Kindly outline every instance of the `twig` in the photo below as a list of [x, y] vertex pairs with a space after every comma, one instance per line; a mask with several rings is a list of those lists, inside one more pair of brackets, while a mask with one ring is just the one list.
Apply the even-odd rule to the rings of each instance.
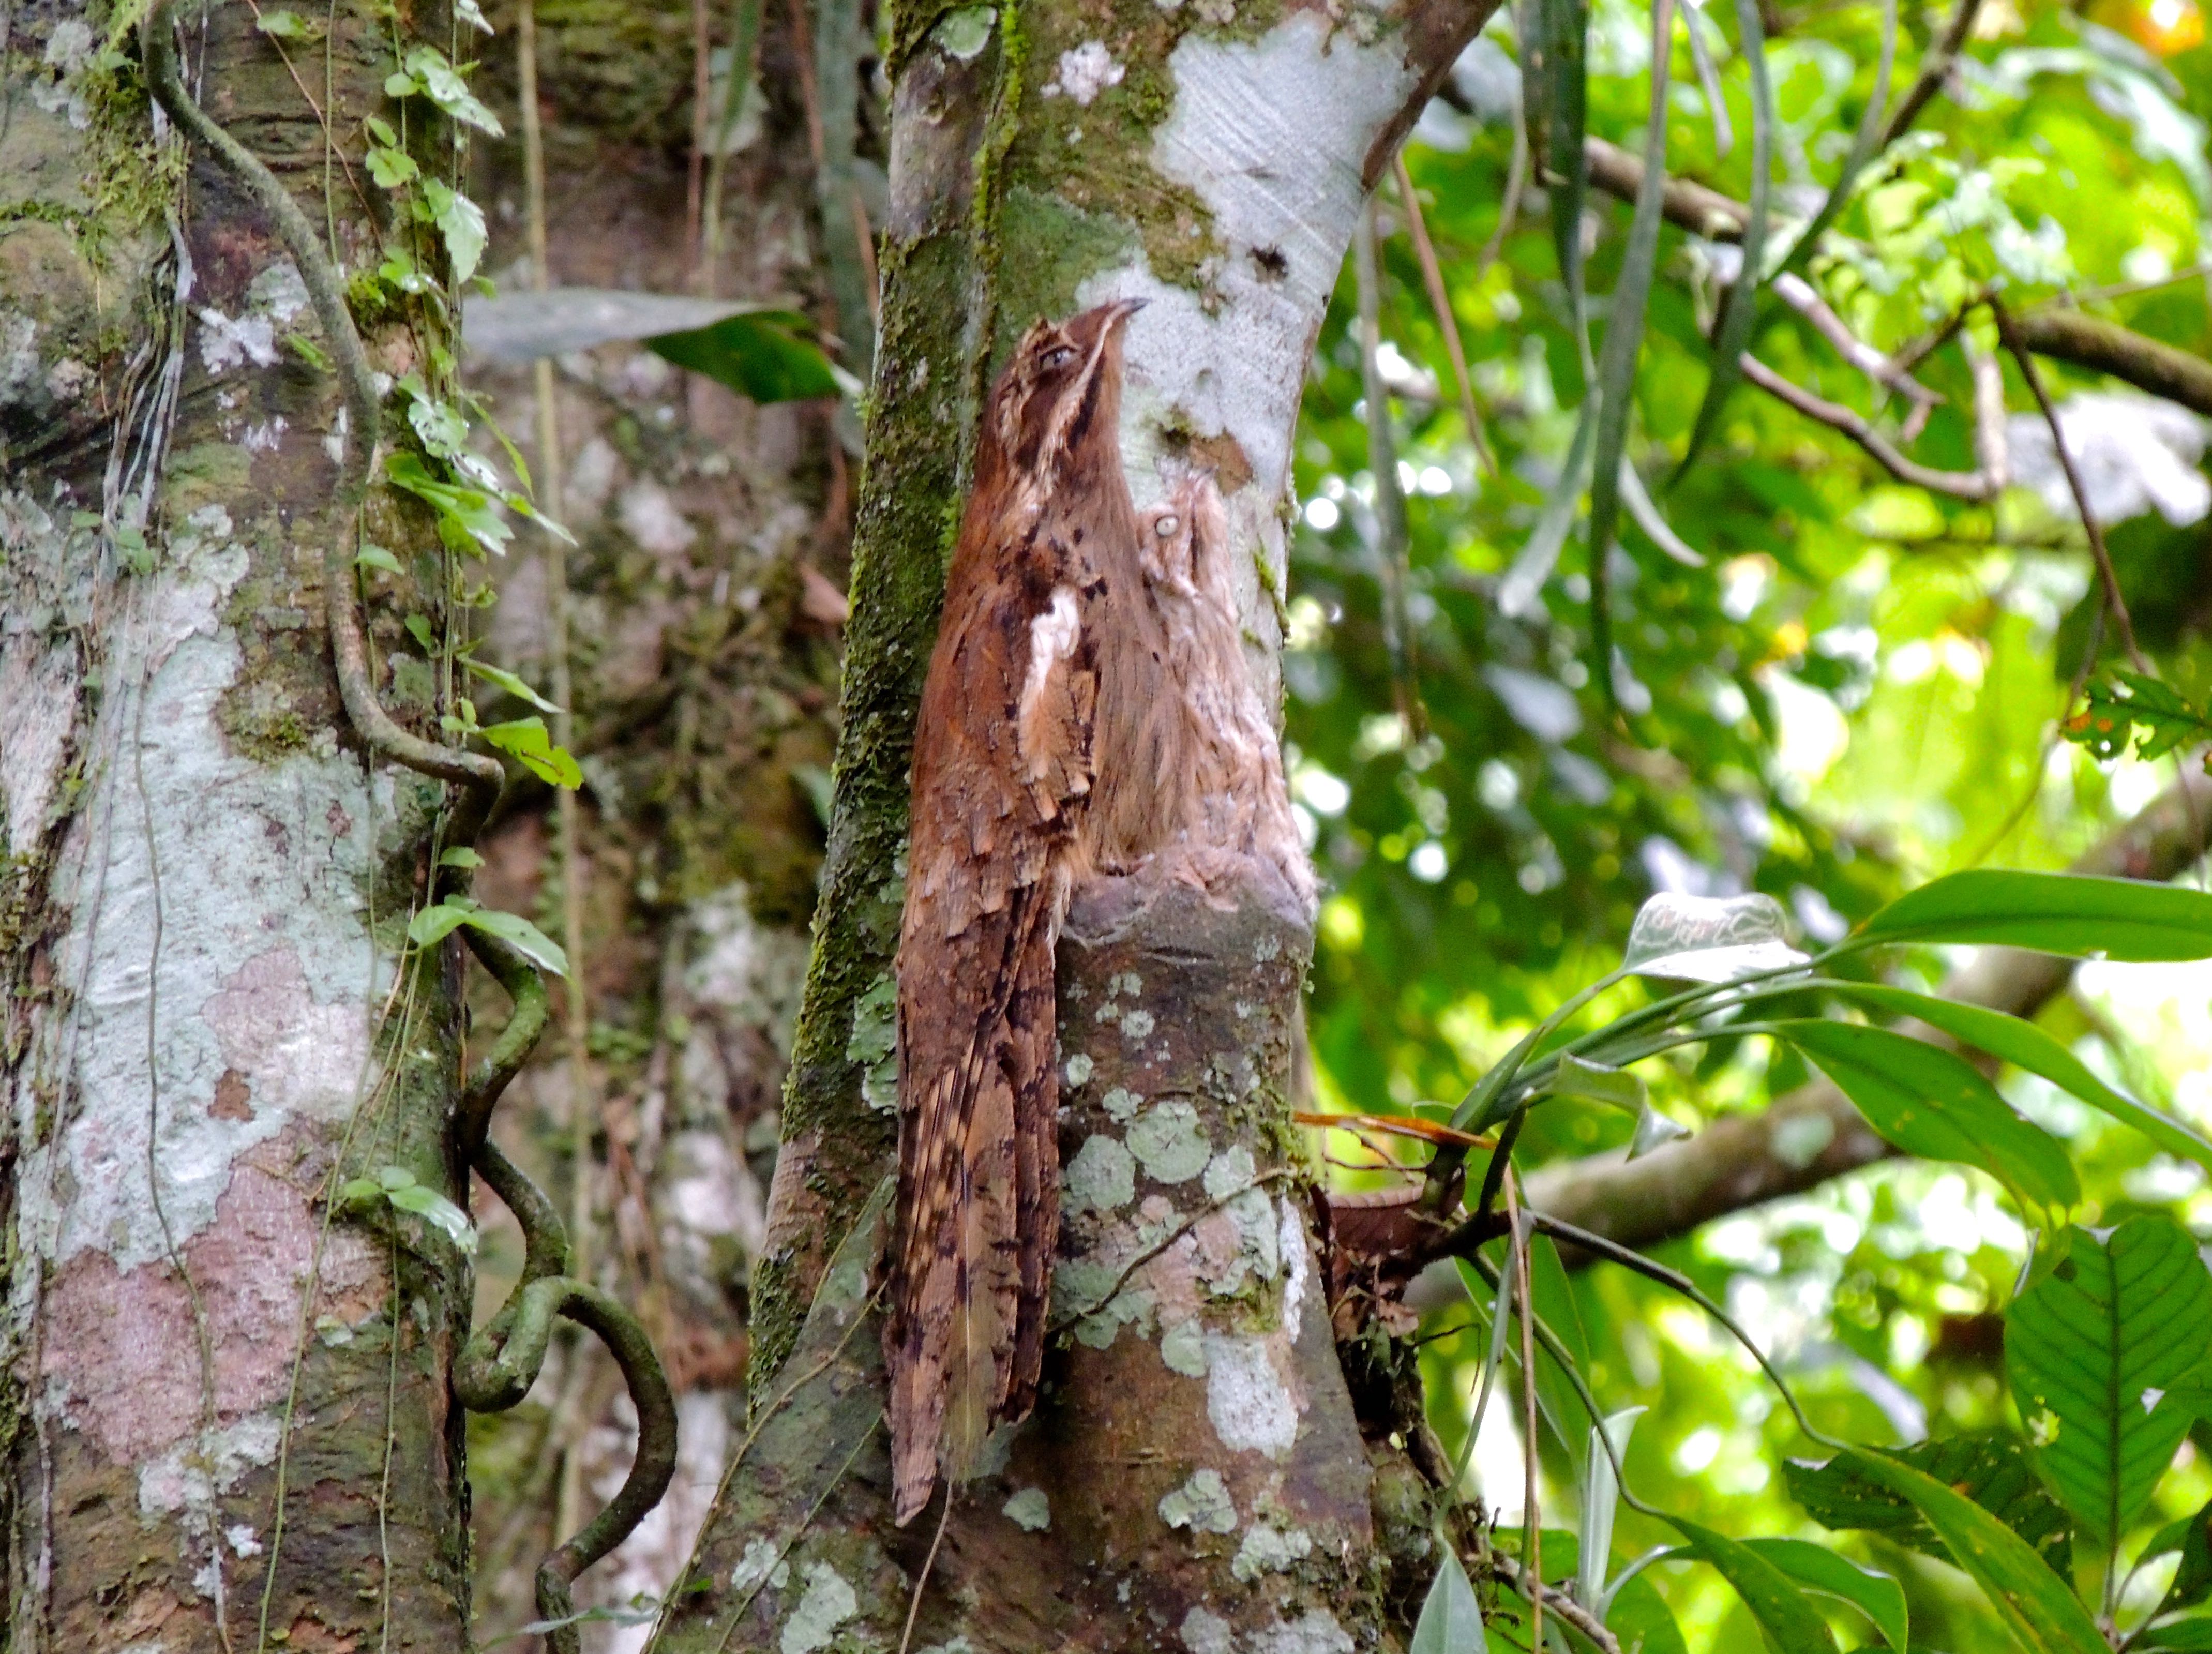
[[1837, 350], [1840, 355], [1876, 385], [1904, 396], [1914, 405], [1900, 432], [1905, 441], [1911, 441], [1920, 434], [1934, 408], [1943, 402], [1942, 395], [1921, 384], [1891, 358], [1859, 339], [1806, 279], [1793, 271], [1784, 271], [1772, 283], [1772, 290], [1791, 308], [1807, 319]]
[[908, 1654], [926, 1586], [931, 1576], [945, 1535], [955, 1495], [955, 1489], [949, 1482], [945, 1490], [945, 1504], [937, 1529], [922, 1568], [915, 1581], [897, 1654]]
[[[1546, 1584], [1529, 1569], [1516, 1566], [1509, 1558], [1493, 1548], [1488, 1551], [1488, 1572], [1533, 1604], [1541, 1603], [1604, 1654], [1621, 1654], [1618, 1639], [1568, 1594]], [[1539, 1645], [1532, 1635], [1532, 1648]]]
[[1357, 220], [1353, 248], [1370, 467], [1373, 483], [1374, 549], [1382, 597], [1383, 633], [1391, 665], [1396, 706], [1410, 745], [1426, 738], [1426, 718], [1419, 691], [1418, 660], [1407, 602], [1409, 538], [1390, 418], [1389, 392], [1380, 373], [1379, 275], [1375, 229], [1376, 206], [1370, 202]]
[[2034, 398], [2050, 432], [2056, 453], [2073, 496], [2096, 564], [2106, 601], [2132, 665], [2139, 673], [2154, 677], [2155, 672], [2136, 642], [2130, 616], [2101, 528], [2093, 511], [2076, 465], [2067, 444], [2058, 417], [2032, 356], [2005, 307], [1992, 295], [1989, 304], [2003, 344], [2014, 356]]
[[1256, 1176], [1251, 1181], [1186, 1217], [1154, 1244], [1140, 1251], [1127, 1262], [1107, 1292], [1092, 1304], [1060, 1317], [1047, 1327], [1046, 1336], [1054, 1336], [1100, 1312], [1110, 1305], [1137, 1270], [1163, 1255], [1201, 1220], [1228, 1206], [1242, 1195], [1291, 1175], [1291, 1168], [1279, 1168]]
[[1788, 380], [1747, 352], [1740, 358], [1744, 377], [1800, 412], [1847, 435], [1899, 480], [1936, 492], [1977, 502], [1992, 498], [2002, 489], [1982, 471], [1951, 473], [1924, 466], [1905, 456], [1856, 410], [1827, 400]]
[[1430, 238], [1418, 198], [1405, 163], [1402, 149], [1393, 157], [1394, 177], [1432, 311], [1437, 321], [1455, 374], [1463, 416], [1475, 453], [1485, 468], [1495, 477], [1499, 472], [1474, 396], [1462, 337], [1435, 249]]
[[1886, 149], [1909, 129], [1923, 108], [1941, 89], [1972, 31], [1982, 0], [1960, 0], [1942, 37], [1926, 56], [1913, 83], [1892, 112], [1882, 133], [1880, 147]]

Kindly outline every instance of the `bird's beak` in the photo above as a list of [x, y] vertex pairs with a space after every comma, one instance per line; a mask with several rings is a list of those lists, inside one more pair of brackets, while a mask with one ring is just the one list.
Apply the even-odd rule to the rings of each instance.
[[1141, 297], [1133, 297], [1114, 301], [1107, 308], [1106, 325], [1109, 330], [1125, 325], [1137, 313], [1146, 307], [1151, 301]]

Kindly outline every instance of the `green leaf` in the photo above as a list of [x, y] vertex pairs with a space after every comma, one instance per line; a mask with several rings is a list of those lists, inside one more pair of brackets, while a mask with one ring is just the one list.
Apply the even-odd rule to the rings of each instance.
[[1648, 1104], [1648, 1091], [1644, 1080], [1632, 1072], [1588, 1061], [1570, 1053], [1561, 1055], [1555, 1067], [1532, 1095], [1569, 1097], [1609, 1105], [1632, 1113], [1640, 1113]]
[[434, 658], [440, 652], [438, 643], [425, 617], [411, 614], [404, 617], [404, 629], [428, 657]]
[[1862, 926], [1857, 937], [1865, 941], [2002, 945], [2075, 958], [2100, 954], [2115, 960], [2138, 962], [2191, 960], [2212, 957], [2212, 893], [2143, 881], [2014, 871], [1972, 870], [1952, 874], [1909, 892], [1879, 911]]
[[564, 950], [520, 915], [495, 909], [478, 908], [467, 915], [464, 921], [473, 928], [509, 943], [541, 969], [564, 978], [568, 974], [568, 962]]
[[1474, 1594], [1455, 1550], [1442, 1546], [1443, 1558], [1425, 1599], [1408, 1649], [1408, 1654], [1487, 1654], [1488, 1645]]
[[[1550, 1330], [1580, 1375], [1588, 1373], [1590, 1364], [1587, 1339], [1572, 1283], [1556, 1245], [1548, 1236], [1534, 1235], [1529, 1244], [1530, 1286], [1534, 1308], [1541, 1328]], [[1592, 1422], [1576, 1388], [1556, 1357], [1540, 1344], [1537, 1348], [1536, 1390], [1540, 1414], [1571, 1461], [1586, 1443], [1585, 1431]]]
[[1647, 1409], [1638, 1405], [1609, 1414], [1601, 1426], [1590, 1426], [1579, 1502], [1577, 1596], [1582, 1602], [1597, 1606], [1602, 1620], [1620, 1487], [1613, 1468], [1615, 1459], [1624, 1460], [1635, 1423]]
[[464, 1254], [472, 1254], [477, 1250], [477, 1233], [465, 1213], [453, 1201], [434, 1190], [411, 1181], [407, 1185], [388, 1188], [387, 1197], [394, 1207], [422, 1216], [447, 1234]]
[[494, 684], [508, 694], [548, 713], [557, 713], [562, 709], [540, 695], [523, 679], [510, 671], [480, 661], [472, 657], [464, 657], [462, 663], [470, 672]]
[[[404, 78], [411, 78], [411, 90], [427, 96], [453, 119], [495, 137], [503, 137], [503, 128], [492, 112], [470, 93], [459, 70], [435, 48], [423, 44], [411, 48], [404, 61]], [[404, 91], [392, 95], [409, 95]]]
[[484, 865], [483, 858], [475, 849], [464, 846], [453, 846], [444, 850], [438, 859], [438, 865], [471, 870], [479, 868]]
[[455, 283], [465, 283], [475, 273], [488, 240], [488, 231], [482, 210], [472, 200], [433, 177], [423, 180], [424, 198], [432, 219], [446, 244]]
[[1807, 956], [1788, 945], [1785, 915], [1775, 898], [1759, 892], [1729, 897], [1708, 897], [1665, 891], [1648, 898], [1638, 910], [1624, 951], [1622, 970], [1643, 976], [1719, 984], [1809, 962]]
[[805, 317], [792, 311], [757, 310], [732, 315], [703, 327], [646, 337], [644, 345], [672, 363], [705, 374], [758, 404], [857, 393], [858, 383], [839, 372], [818, 347], [798, 335], [808, 325]]
[[573, 790], [582, 784], [580, 769], [567, 750], [552, 744], [541, 718], [534, 716], [484, 727], [477, 732], [490, 744], [515, 757], [535, 775], [550, 784]]
[[2159, 1531], [2143, 1550], [2140, 1560], [2177, 1550], [2181, 1554], [2179, 1564], [2160, 1608], [2165, 1612], [2195, 1605], [2212, 1594], [2212, 1501], [2191, 1515], [2179, 1518]]
[[2027, 1205], [2063, 1209], [2080, 1201], [2080, 1188], [2071, 1161], [2056, 1139], [2015, 1112], [1979, 1072], [1956, 1055], [1888, 1030], [1832, 1021], [1802, 1019], [1775, 1024], [1776, 1031], [1798, 1048], [1838, 1086], [1883, 1139], [1908, 1154], [1981, 1166], [2007, 1185]]
[[502, 555], [514, 532], [498, 510], [492, 496], [478, 489], [441, 479], [431, 473], [419, 455], [404, 450], [386, 457], [386, 475], [393, 484], [421, 498], [438, 514], [440, 537], [456, 549]]
[[2140, 1654], [2203, 1654], [2212, 1650], [2212, 1617], [2191, 1617], [2154, 1628], [2130, 1646]]
[[419, 948], [427, 948], [441, 941], [477, 912], [480, 904], [467, 897], [453, 897], [416, 911], [410, 920], [408, 932], [410, 941]]
[[1867, 1616], [1893, 1651], [1905, 1651], [1909, 1645], [1906, 1597], [1900, 1584], [1892, 1576], [1862, 1567], [1826, 1548], [1806, 1541], [1784, 1538], [1750, 1538], [1744, 1543], [1807, 1589], [1840, 1599]]
[[356, 1203], [373, 1199], [381, 1200], [385, 1195], [384, 1188], [378, 1181], [366, 1177], [356, 1177], [341, 1183], [337, 1192], [340, 1200], [348, 1203]]
[[1836, 1654], [1838, 1645], [1824, 1618], [1776, 1562], [1759, 1551], [1680, 1517], [1669, 1516], [1667, 1519], [1683, 1535], [1691, 1550], [1721, 1572], [1751, 1611], [1773, 1654]]
[[371, 148], [365, 155], [368, 167], [374, 181], [386, 190], [400, 188], [420, 176], [420, 168], [411, 156], [395, 148]]
[[377, 145], [387, 148], [395, 147], [398, 142], [394, 129], [379, 117], [372, 115], [364, 118], [363, 127]]
[[[2020, 1442], [2008, 1432], [1990, 1432], [1929, 1441], [1892, 1451], [1890, 1456], [1963, 1493], [2016, 1534], [2063, 1580], [2072, 1571], [2071, 1525], [2066, 1511], [2045, 1489]], [[1859, 1475], [1851, 1458], [1839, 1456], [1825, 1464], [1786, 1461], [1783, 1472], [1791, 1496], [1815, 1520], [1831, 1529], [1878, 1532], [1892, 1542], [1944, 1560], [1953, 1560], [1942, 1542], [1905, 1497]]]
[[369, 542], [357, 554], [355, 560], [356, 567], [380, 570], [396, 575], [404, 573], [396, 556], [388, 548]]
[[258, 31], [273, 38], [289, 40], [300, 40], [309, 38], [310, 25], [296, 14], [288, 10], [271, 10], [258, 14], [255, 23]]
[[1835, 991], [1851, 1000], [1910, 1016], [2027, 1072], [2033, 1073], [2140, 1132], [2166, 1152], [2194, 1162], [2212, 1173], [2212, 1142], [2179, 1120], [2135, 1101], [2108, 1085], [2058, 1042], [2032, 1024], [1999, 1012], [1885, 986], [1856, 983]]
[[1973, 1501], [1895, 1457], [1871, 1450], [1852, 1450], [1848, 1453], [1860, 1475], [1911, 1501], [1945, 1543], [1954, 1560], [1976, 1581], [2015, 1639], [2032, 1654], [2109, 1654], [2108, 1645], [2072, 1591], [2022, 1540]]
[[2063, 730], [2067, 739], [2082, 745], [2100, 760], [2115, 759], [2126, 752], [2132, 740], [2137, 757], [2148, 761], [2165, 755], [2179, 746], [2212, 739], [2212, 716], [2162, 681], [2130, 672], [2117, 672], [2112, 681], [2093, 684], [2086, 693], [2084, 709], [2068, 721]]
[[2025, 1420], [2046, 1408], [2056, 1420], [2056, 1433], [2037, 1448], [2036, 1458], [2054, 1488], [2089, 1532], [2104, 1544], [2113, 1544], [2144, 1505], [2187, 1430], [2191, 1411], [2182, 1400], [2164, 1395], [2203, 1359], [2212, 1341], [2212, 1280], [2188, 1231], [2162, 1213], [2134, 1218], [2103, 1236], [2077, 1225], [2062, 1233], [2049, 1268], [2005, 1310], [2005, 1359], [2016, 1402]]

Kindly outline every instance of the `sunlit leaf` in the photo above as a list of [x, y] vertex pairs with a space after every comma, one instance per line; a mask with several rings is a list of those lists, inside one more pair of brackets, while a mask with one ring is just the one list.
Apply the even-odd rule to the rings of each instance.
[[1895, 1578], [1858, 1565], [1822, 1546], [1796, 1539], [1752, 1537], [1744, 1543], [1807, 1589], [1847, 1602], [1871, 1621], [1892, 1650], [1901, 1651], [1909, 1648], [1907, 1606], [1905, 1590]]
[[2065, 1209], [2081, 1199], [2079, 1181], [2064, 1148], [2045, 1130], [2020, 1116], [1976, 1068], [1951, 1052], [1885, 1029], [1833, 1021], [1804, 1019], [1776, 1024], [1778, 1032], [1795, 1045], [1839, 1087], [1883, 1139], [1908, 1154], [1976, 1165], [1991, 1173], [2033, 1206]]
[[1806, 1598], [1796, 1583], [1767, 1556], [1745, 1544], [1677, 1516], [1668, 1518], [1684, 1536], [1691, 1550], [1720, 1572], [1752, 1613], [1772, 1654], [1836, 1654], [1837, 1644], [1823, 1616]]
[[2124, 961], [2175, 961], [2212, 958], [2212, 893], [2145, 881], [2014, 871], [1972, 870], [1952, 874], [1912, 891], [1881, 909], [1861, 927], [1857, 935], [1869, 940], [2010, 946], [2078, 958], [2097, 955]]
[[465, 921], [469, 926], [510, 944], [541, 969], [565, 977], [570, 967], [564, 950], [520, 915], [495, 909], [479, 909], [469, 915]]
[[558, 713], [562, 709], [539, 694], [518, 675], [507, 670], [480, 660], [472, 656], [464, 656], [461, 662], [471, 673], [494, 684], [508, 694], [548, 713]]
[[2212, 1346], [2212, 1280], [2189, 1232], [2163, 1213], [2132, 1218], [2106, 1235], [2078, 1227], [2062, 1231], [2049, 1267], [2005, 1311], [2007, 1367], [2019, 1409], [2025, 1419], [2047, 1408], [2053, 1427], [2034, 1451], [2050, 1481], [2092, 1535], [2110, 1544], [2141, 1510], [2189, 1426], [2191, 1410], [2165, 1394], [2203, 1360]]
[[[1891, 1451], [1891, 1456], [1966, 1495], [2018, 1535], [2063, 1579], [2072, 1572], [2071, 1522], [2066, 1511], [2046, 1491], [2028, 1461], [2024, 1446], [2008, 1432], [1988, 1432], [1932, 1440]], [[1841, 1455], [1823, 1464], [1790, 1460], [1783, 1467], [1790, 1495], [1817, 1521], [1828, 1529], [1878, 1533], [1893, 1542], [1947, 1561], [1952, 1560], [1942, 1541], [1904, 1495], [1860, 1474], [1856, 1458]]]
[[482, 210], [472, 200], [433, 177], [422, 179], [424, 199], [431, 216], [446, 245], [455, 283], [465, 283], [475, 273], [488, 240], [488, 230]]
[[553, 744], [541, 718], [534, 716], [488, 726], [477, 732], [490, 744], [514, 757], [538, 778], [557, 787], [574, 790], [583, 783], [580, 769], [567, 750]]
[[1408, 1647], [1408, 1654], [1487, 1654], [1488, 1646], [1474, 1593], [1455, 1551], [1443, 1547], [1441, 1561], [1426, 1596]]

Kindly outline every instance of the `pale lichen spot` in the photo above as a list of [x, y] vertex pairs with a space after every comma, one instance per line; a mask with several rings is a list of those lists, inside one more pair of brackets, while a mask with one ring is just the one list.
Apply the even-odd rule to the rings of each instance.
[[851, 1585], [832, 1566], [817, 1560], [805, 1566], [805, 1589], [784, 1626], [779, 1641], [781, 1654], [810, 1654], [830, 1646], [836, 1636], [836, 1628], [859, 1612], [858, 1598]]
[[1240, 1143], [1213, 1157], [1205, 1170], [1203, 1185], [1208, 1198], [1218, 1202], [1225, 1201], [1251, 1184], [1257, 1172], [1250, 1150]]
[[880, 1114], [895, 1111], [897, 1104], [896, 1026], [896, 982], [891, 974], [886, 970], [855, 1000], [845, 1056], [862, 1068], [861, 1093], [866, 1104]]
[[1186, 1182], [1205, 1171], [1212, 1149], [1192, 1104], [1171, 1099], [1144, 1112], [1130, 1126], [1127, 1132], [1128, 1148], [1142, 1164], [1149, 1178], [1170, 1185]]
[[1054, 1322], [1076, 1318], [1075, 1338], [1091, 1349], [1110, 1347], [1123, 1324], [1147, 1324], [1155, 1309], [1155, 1297], [1149, 1290], [1121, 1281], [1126, 1264], [1071, 1259], [1054, 1270], [1051, 1290]]
[[1233, 1501], [1219, 1472], [1209, 1468], [1198, 1469], [1183, 1486], [1162, 1497], [1158, 1506], [1158, 1515], [1170, 1528], [1188, 1528], [1195, 1531], [1225, 1535], [1234, 1531], [1238, 1523]]
[[1194, 1378], [1206, 1377], [1207, 1365], [1203, 1329], [1195, 1319], [1183, 1321], [1164, 1330], [1158, 1343], [1162, 1359], [1170, 1371]]
[[1254, 954], [1255, 961], [1262, 964], [1270, 962], [1279, 957], [1281, 952], [1281, 939], [1273, 934], [1261, 937], [1255, 946]]
[[1109, 980], [1108, 991], [1109, 997], [1122, 994], [1135, 997], [1143, 992], [1143, 981], [1139, 972], [1128, 971], [1115, 975]]
[[1067, 1210], [1071, 1214], [1088, 1210], [1105, 1213], [1121, 1208], [1133, 1199], [1135, 1163], [1129, 1148], [1110, 1136], [1096, 1134], [1086, 1140], [1063, 1174]]
[[1327, 1610], [1315, 1608], [1296, 1621], [1281, 1622], [1253, 1634], [1246, 1644], [1251, 1654], [1354, 1654], [1355, 1643]]
[[1152, 1013], [1141, 1008], [1131, 1008], [1121, 1017], [1121, 1033], [1126, 1042], [1139, 1043], [1150, 1037], [1155, 1029], [1156, 1020]]
[[1006, 1500], [1002, 1507], [1002, 1513], [1024, 1531], [1036, 1532], [1047, 1530], [1051, 1523], [1048, 1496], [1041, 1488], [1027, 1487], [1019, 1490]]
[[1046, 97], [1066, 95], [1079, 106], [1088, 106], [1105, 89], [1122, 82], [1126, 67], [1114, 58], [1103, 41], [1094, 40], [1060, 53], [1054, 77], [1042, 90]]
[[1205, 1341], [1208, 1370], [1208, 1417], [1219, 1440], [1232, 1450], [1255, 1450], [1278, 1459], [1289, 1451], [1297, 1437], [1299, 1409], [1295, 1397], [1276, 1369], [1267, 1340], [1255, 1336], [1208, 1334]]
[[1095, 1066], [1093, 1060], [1088, 1054], [1079, 1052], [1067, 1060], [1065, 1068], [1066, 1082], [1071, 1088], [1079, 1088], [1088, 1083], [1094, 1071]]
[[788, 1566], [783, 1561], [777, 1547], [764, 1537], [750, 1539], [732, 1572], [730, 1581], [732, 1590], [743, 1597], [766, 1584], [779, 1587], [788, 1579]]
[[1117, 1123], [1127, 1124], [1135, 1115], [1144, 1100], [1142, 1097], [1123, 1087], [1115, 1087], [1108, 1092], [1103, 1101], [1103, 1105], [1109, 1117]]
[[[988, 43], [997, 14], [994, 7], [979, 5], [963, 8], [950, 13], [939, 21], [932, 37], [945, 54], [963, 63], [974, 60]], [[927, 364], [926, 360], [918, 365], [925, 384]]]
[[1228, 1622], [1200, 1605], [1195, 1605], [1187, 1614], [1179, 1628], [1182, 1639], [1189, 1654], [1234, 1654], [1234, 1639], [1232, 1628]]
[[1314, 1546], [1310, 1535], [1302, 1529], [1279, 1530], [1261, 1522], [1250, 1528], [1231, 1565], [1233, 1577], [1248, 1584], [1264, 1573], [1285, 1572], [1310, 1554]]

